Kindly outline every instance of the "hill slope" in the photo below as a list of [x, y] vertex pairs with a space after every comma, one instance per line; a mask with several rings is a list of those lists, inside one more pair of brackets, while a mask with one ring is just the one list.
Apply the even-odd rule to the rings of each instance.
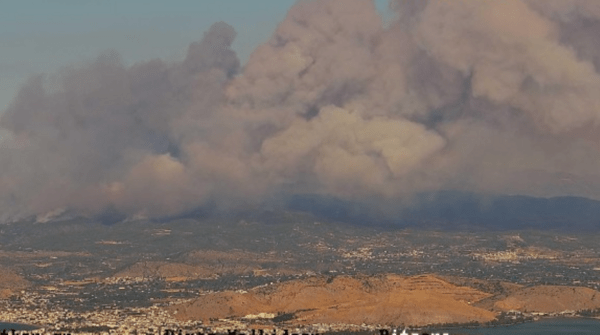
[[246, 292], [237, 292], [229, 291], [204, 295], [191, 303], [172, 306], [171, 310], [182, 320], [204, 320], [234, 317], [243, 317], [250, 314], [269, 313], [285, 313], [293, 316], [292, 324], [336, 323], [365, 324], [392, 324], [421, 325], [441, 323], [478, 321], [483, 322], [494, 319], [495, 313], [469, 305], [490, 295], [467, 287], [458, 287], [433, 276], [420, 276], [407, 278], [395, 275], [373, 277], [350, 277], [342, 276], [333, 278], [315, 277], [256, 288]]

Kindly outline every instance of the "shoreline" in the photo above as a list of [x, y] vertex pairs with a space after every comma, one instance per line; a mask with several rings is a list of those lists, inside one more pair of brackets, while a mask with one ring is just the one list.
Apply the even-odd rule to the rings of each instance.
[[27, 330], [33, 330], [43, 328], [42, 326], [39, 326], [21, 323], [9, 322], [0, 321], [0, 332], [4, 329], [8, 331], [13, 329], [18, 331]]
[[[532, 324], [549, 321], [572, 320], [592, 320], [597, 322], [600, 327], [600, 316], [593, 317], [585, 316], [544, 316], [537, 319], [525, 320], [521, 322], [507, 323], [493, 325], [485, 324], [474, 326], [468, 323], [461, 325], [443, 326], [445, 325], [436, 325], [417, 327], [397, 327], [381, 328], [390, 330], [390, 334], [393, 329], [405, 329], [408, 331], [432, 331], [436, 332], [440, 331], [467, 330], [476, 330], [480, 329], [483, 330], [487, 329], [508, 328], [525, 324]], [[372, 334], [368, 331], [359, 331], [351, 332], [345, 331], [333, 331], [331, 332], [325, 332], [324, 335], [331, 335], [344, 334], [353, 335]]]
[[524, 324], [531, 324], [550, 321], [571, 320], [592, 320], [597, 321], [600, 326], [600, 316], [593, 317], [585, 316], [541, 316], [536, 319], [532, 319], [524, 320], [520, 322], [497, 324], [493, 325], [485, 324], [478, 326], [472, 326], [468, 324], [461, 326], [445, 326], [419, 327], [409, 330], [425, 330], [432, 329], [455, 330], [467, 329], [470, 330], [484, 329], [507, 328], [512, 327]]
[[[550, 321], [581, 320], [588, 320], [597, 322], [600, 327], [600, 317], [598, 316], [593, 317], [583, 316], [544, 316], [536, 319], [524, 320], [520, 322], [497, 324], [485, 324], [474, 326], [476, 325], [468, 324], [447, 326], [441, 325], [435, 325], [419, 327], [401, 327], [396, 326], [382, 329], [389, 329], [390, 331], [394, 329], [405, 329], [408, 331], [445, 331], [468, 330], [508, 328], [524, 324], [529, 324], [542, 323]], [[43, 326], [38, 326], [20, 323], [8, 322], [0, 322], [0, 331], [4, 330], [8, 331], [12, 330], [19, 331], [25, 331], [46, 328]], [[368, 331], [333, 331], [331, 332], [324, 332], [323, 334], [331, 335], [338, 334], [352, 334], [356, 335], [363, 334], [368, 334], [373, 333]]]

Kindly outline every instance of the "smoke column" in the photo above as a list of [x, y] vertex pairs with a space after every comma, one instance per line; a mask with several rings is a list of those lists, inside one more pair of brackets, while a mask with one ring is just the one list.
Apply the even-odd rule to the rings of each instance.
[[600, 199], [600, 134], [600, 2], [593, 0], [457, 0], [395, 0], [390, 3], [398, 18], [385, 27], [370, 0], [309, 0], [297, 2], [266, 44], [259, 46], [242, 69], [230, 46], [236, 35], [232, 27], [223, 22], [215, 23], [199, 42], [191, 43], [185, 60], [174, 63], [153, 60], [124, 67], [116, 53], [106, 53], [84, 66], [68, 68], [52, 76], [34, 76], [20, 91], [0, 120], [0, 127], [11, 136], [0, 143], [0, 218], [4, 220], [66, 208], [85, 214], [95, 214], [110, 208], [130, 215], [157, 216], [174, 215], [212, 201], [229, 205], [255, 203], [279, 193], [317, 193], [356, 199], [378, 197], [403, 200], [417, 193], [451, 189], [501, 194], [520, 194], [540, 196], [575, 195]]

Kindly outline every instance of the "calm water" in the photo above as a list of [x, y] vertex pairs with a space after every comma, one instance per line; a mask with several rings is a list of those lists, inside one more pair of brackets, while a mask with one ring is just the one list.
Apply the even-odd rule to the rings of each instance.
[[464, 334], [475, 335], [551, 335], [584, 334], [600, 334], [600, 320], [594, 319], [549, 319], [540, 321], [505, 327], [501, 327], [481, 329], [456, 329], [446, 331], [452, 335]]
[[10, 323], [0, 322], [0, 332], [5, 329], [8, 330], [12, 329], [17, 330], [32, 330], [37, 328], [36, 326], [26, 325], [27, 324]]
[[[541, 321], [510, 326], [492, 328], [476, 329], [460, 329], [444, 330], [451, 335], [467, 334], [470, 335], [553, 335], [584, 334], [600, 334], [600, 320], [594, 319], [549, 319]], [[27, 330], [35, 329], [37, 327], [28, 325], [11, 323], [4, 323], [0, 322], [0, 332], [4, 329]]]

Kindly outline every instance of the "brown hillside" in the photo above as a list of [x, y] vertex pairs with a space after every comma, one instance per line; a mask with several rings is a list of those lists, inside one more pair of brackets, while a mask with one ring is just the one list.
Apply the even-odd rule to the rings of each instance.
[[407, 278], [394, 275], [387, 276], [355, 278], [347, 277], [326, 278], [320, 277], [292, 281], [270, 286], [253, 289], [246, 293], [229, 291], [205, 295], [190, 303], [171, 307], [172, 312], [177, 311], [177, 317], [183, 320], [193, 319], [207, 321], [212, 318], [241, 317], [249, 314], [268, 313], [295, 313], [295, 319], [291, 323], [306, 324], [318, 323], [389, 324], [403, 324], [420, 325], [451, 322], [488, 321], [494, 319], [494, 313], [469, 305], [490, 295], [470, 288], [456, 286], [431, 276], [422, 276]]
[[6, 298], [10, 296], [15, 292], [23, 289], [29, 286], [29, 282], [21, 276], [14, 271], [9, 269], [0, 267], [0, 298]]
[[523, 285], [507, 282], [496, 280], [485, 280], [473, 278], [453, 276], [449, 276], [435, 275], [439, 278], [454, 285], [459, 286], [465, 286], [473, 288], [477, 290], [481, 291], [495, 295], [504, 294], [510, 294], [524, 287]]
[[600, 292], [588, 288], [580, 287], [556, 286], [535, 286], [521, 289], [494, 303], [493, 308], [500, 311], [517, 310], [525, 312], [557, 313], [567, 310], [576, 310], [600, 308]]

